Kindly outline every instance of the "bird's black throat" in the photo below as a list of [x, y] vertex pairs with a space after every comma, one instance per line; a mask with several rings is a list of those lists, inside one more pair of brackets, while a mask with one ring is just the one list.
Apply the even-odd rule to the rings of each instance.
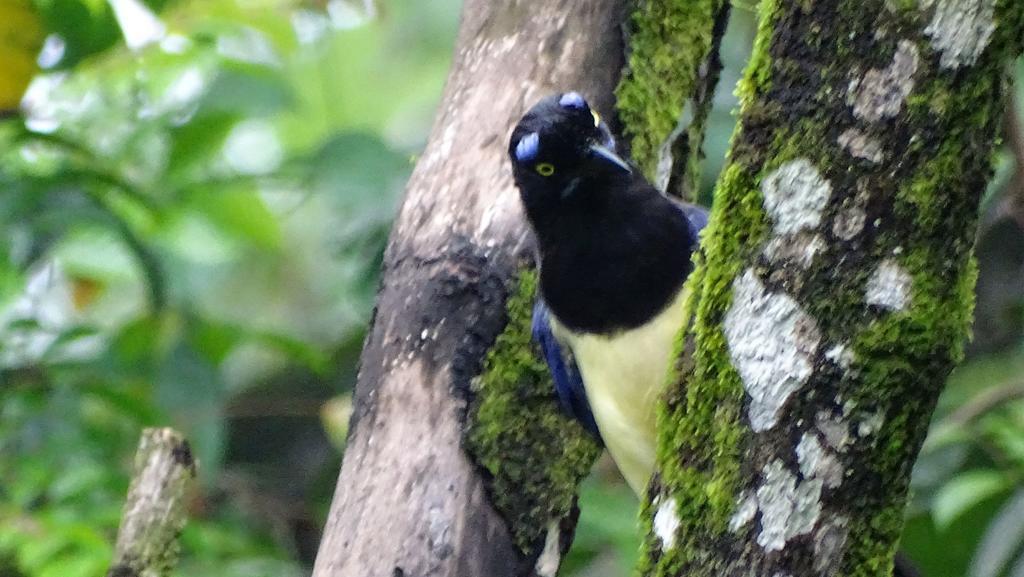
[[592, 182], [584, 184], [572, 199], [551, 200], [558, 205], [534, 206], [527, 200], [527, 212], [536, 233], [541, 261], [541, 294], [556, 318], [573, 332], [608, 334], [639, 327], [654, 317], [673, 301], [692, 268], [690, 256], [696, 244], [696, 235], [678, 206], [637, 175], [633, 175], [624, 182], [597, 186]]

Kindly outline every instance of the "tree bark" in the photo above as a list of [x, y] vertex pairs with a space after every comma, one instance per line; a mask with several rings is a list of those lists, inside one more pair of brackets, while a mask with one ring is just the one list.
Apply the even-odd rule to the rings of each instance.
[[177, 539], [186, 521], [186, 499], [196, 477], [196, 466], [188, 442], [177, 432], [169, 428], [144, 430], [135, 459], [135, 468], [126, 501], [117, 539], [114, 558], [107, 577], [167, 577], [177, 563], [178, 555]]
[[574, 524], [571, 511], [552, 521], [540, 540], [518, 541], [488, 495], [489, 475], [461, 447], [473, 378], [481, 372], [484, 356], [507, 321], [506, 300], [517, 289], [516, 270], [531, 263], [530, 244], [506, 159], [507, 135], [526, 107], [548, 93], [573, 89], [583, 91], [599, 111], [611, 111], [611, 95], [622, 66], [622, 3], [618, 0], [494, 3], [470, 0], [466, 1], [454, 61], [430, 141], [411, 178], [385, 256], [374, 321], [362, 355], [348, 446], [314, 571], [314, 577], [478, 576], [554, 575]]
[[1019, 53], [1024, 32], [1024, 6], [1015, 0], [925, 0], [820, 0], [805, 2], [764, 1], [755, 52], [741, 88], [741, 122], [716, 197], [698, 268], [691, 278], [694, 351], [693, 367], [673, 387], [659, 426], [659, 469], [644, 512], [647, 535], [640, 573], [663, 576], [880, 576], [890, 574], [905, 505], [909, 475], [946, 376], [962, 354], [971, 315], [975, 268], [971, 257], [979, 197], [991, 173], [992, 153], [1004, 105], [1007, 60]]
[[722, 66], [718, 51], [730, 15], [730, 2], [723, 0], [691, 0], [684, 2], [667, 2], [656, 0], [637, 1], [629, 26], [629, 67], [616, 90], [617, 106], [622, 118], [624, 132], [630, 139], [631, 158], [655, 186], [670, 195], [693, 201], [698, 191], [706, 125]]

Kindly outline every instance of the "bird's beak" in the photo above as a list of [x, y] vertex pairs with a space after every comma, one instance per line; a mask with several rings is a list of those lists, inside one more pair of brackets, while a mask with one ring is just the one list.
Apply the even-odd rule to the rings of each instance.
[[617, 169], [629, 174], [632, 172], [628, 163], [611, 150], [599, 144], [592, 144], [589, 148], [591, 155], [600, 161], [608, 163]]

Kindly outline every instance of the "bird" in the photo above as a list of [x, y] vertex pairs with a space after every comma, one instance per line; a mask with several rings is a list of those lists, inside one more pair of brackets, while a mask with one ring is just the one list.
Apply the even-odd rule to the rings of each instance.
[[709, 218], [706, 209], [670, 198], [645, 179], [639, 169], [621, 156], [609, 126], [578, 91], [553, 94], [537, 102], [514, 126], [508, 147], [514, 181], [528, 222], [535, 236], [539, 271], [538, 292], [532, 314], [532, 335], [551, 373], [560, 406], [603, 443], [633, 491], [642, 496], [655, 466], [656, 440], [656, 406], [664, 390], [677, 339], [684, 322], [685, 281], [693, 269], [692, 255]]

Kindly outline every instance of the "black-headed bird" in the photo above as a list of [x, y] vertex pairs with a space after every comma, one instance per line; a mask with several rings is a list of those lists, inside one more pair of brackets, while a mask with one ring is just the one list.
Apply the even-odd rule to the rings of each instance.
[[655, 466], [655, 423], [656, 405], [665, 386], [677, 336], [683, 324], [684, 283], [693, 267], [691, 257], [708, 216], [704, 209], [672, 200], [658, 190], [617, 153], [615, 141], [607, 125], [578, 92], [569, 92], [544, 98], [523, 117], [513, 131], [508, 150], [525, 212], [536, 236], [540, 271], [539, 294], [533, 311], [533, 334], [551, 371], [562, 407], [602, 440], [633, 490], [642, 495]]

